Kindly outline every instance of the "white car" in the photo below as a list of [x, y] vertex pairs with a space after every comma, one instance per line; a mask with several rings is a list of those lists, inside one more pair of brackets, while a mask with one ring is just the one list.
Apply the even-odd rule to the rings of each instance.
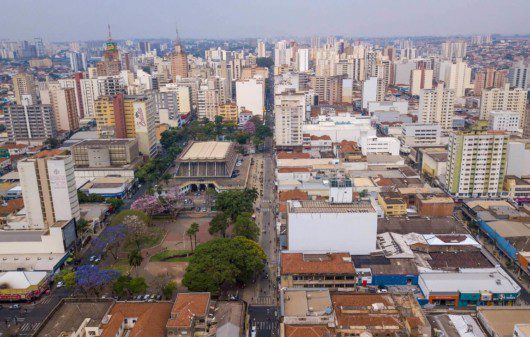
[[256, 337], [257, 335], [257, 329], [255, 325], [253, 325], [251, 329], [251, 337]]
[[57, 288], [60, 288], [64, 286], [64, 282], [63, 281], [59, 281], [57, 284]]

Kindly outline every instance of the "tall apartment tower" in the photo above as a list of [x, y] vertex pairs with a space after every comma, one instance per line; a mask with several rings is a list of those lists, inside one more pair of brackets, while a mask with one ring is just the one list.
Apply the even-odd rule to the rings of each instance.
[[454, 62], [449, 62], [445, 68], [445, 81], [447, 89], [454, 89], [457, 98], [464, 97], [465, 95], [465, 89], [469, 86], [471, 78], [471, 68], [465, 62], [460, 59], [458, 59]]
[[59, 131], [76, 131], [79, 127], [79, 118], [77, 110], [76, 88], [62, 88], [59, 83], [50, 83], [48, 86], [48, 90], [41, 91], [42, 104], [51, 104], [53, 109], [56, 128]]
[[362, 93], [362, 108], [367, 110], [369, 102], [380, 102], [384, 100], [385, 96], [385, 87], [382, 79], [377, 77], [371, 77], [363, 82]]
[[509, 71], [509, 79], [511, 87], [515, 87], [525, 89], [530, 89], [530, 61], [526, 61], [520, 60], [511, 67]]
[[139, 149], [142, 154], [146, 156], [152, 156], [156, 154], [158, 150], [156, 135], [156, 107], [153, 96], [149, 95], [126, 96], [122, 94], [114, 96], [102, 96], [96, 100], [95, 104], [97, 127], [97, 131], [100, 138], [137, 138], [139, 145]]
[[511, 89], [507, 83], [503, 89], [495, 88], [482, 91], [480, 111], [480, 119], [487, 120], [489, 119], [489, 115], [491, 111], [513, 111], [519, 113], [520, 119], [520, 128], [523, 128], [525, 124], [525, 115], [527, 96], [527, 91], [520, 88]]
[[25, 73], [20, 73], [16, 75], [12, 78], [13, 84], [16, 103], [18, 105], [38, 105], [37, 97], [36, 88], [33, 76], [29, 74]]
[[505, 72], [500, 70], [496, 70], [493, 68], [488, 68], [481, 70], [476, 74], [474, 82], [474, 92], [475, 96], [481, 96], [483, 89], [500, 88], [504, 88], [506, 80], [506, 76]]
[[455, 91], [451, 89], [444, 89], [444, 82], [439, 82], [435, 88], [431, 89], [422, 89], [420, 94], [419, 107], [419, 123], [438, 124], [441, 126], [442, 130], [446, 132], [452, 130], [452, 124], [454, 111], [455, 95]]
[[448, 156], [446, 177], [447, 189], [454, 196], [463, 198], [468, 197], [497, 196], [502, 189], [506, 168], [506, 153], [509, 136], [503, 132], [497, 131], [487, 131], [487, 125], [481, 124], [470, 131], [464, 132], [457, 132], [450, 135], [448, 150]]
[[181, 42], [179, 35], [177, 30], [176, 34], [176, 38], [174, 46], [174, 50], [170, 56], [170, 62], [171, 66], [170, 71], [173, 82], [177, 76], [184, 78], [188, 78], [188, 64], [187, 55], [185, 52], [184, 47]]
[[266, 57], [266, 49], [265, 42], [261, 40], [258, 40], [257, 47], [257, 57]]
[[116, 76], [120, 74], [121, 68], [121, 62], [119, 58], [119, 53], [117, 43], [113, 41], [111, 35], [110, 26], [109, 24], [108, 31], [108, 39], [105, 50], [103, 54], [102, 60], [96, 64], [97, 74], [99, 76]]
[[411, 71], [410, 82], [410, 93], [413, 95], [420, 95], [422, 89], [432, 89], [433, 79], [433, 70], [429, 69], [425, 69], [423, 66], [418, 69], [414, 69]]
[[275, 105], [274, 109], [275, 121], [275, 138], [276, 146], [301, 146], [303, 142], [302, 126], [303, 126], [305, 118], [305, 94], [292, 91], [289, 91], [275, 96]]
[[55, 120], [53, 110], [51, 105], [9, 105], [4, 115], [4, 123], [6, 126], [9, 142], [17, 142], [26, 141], [31, 142], [32, 140], [39, 141], [43, 141], [49, 138], [55, 138], [57, 135]]
[[80, 215], [80, 211], [74, 173], [74, 163], [71, 155], [56, 154], [52, 152], [33, 158], [27, 158], [19, 161], [17, 165], [20, 178], [20, 182], [24, 204], [26, 212], [26, 219], [30, 228], [35, 229], [46, 229], [53, 225], [59, 221], [69, 221], [73, 218], [79, 221]]

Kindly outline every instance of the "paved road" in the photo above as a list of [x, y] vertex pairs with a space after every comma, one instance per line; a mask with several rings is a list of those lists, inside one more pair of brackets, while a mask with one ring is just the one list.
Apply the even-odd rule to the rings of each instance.
[[[279, 336], [279, 321], [277, 317], [277, 310], [275, 306], [254, 306], [252, 305], [248, 307], [249, 321], [250, 329], [255, 326], [256, 330], [256, 337], [275, 337]], [[251, 333], [248, 335], [251, 336]]]
[[53, 288], [49, 295], [45, 295], [38, 301], [34, 304], [28, 303], [20, 303], [21, 309], [17, 310], [13, 310], [8, 308], [11, 304], [3, 304], [3, 308], [0, 309], [0, 332], [5, 332], [12, 324], [16, 324], [19, 328], [19, 336], [32, 336], [40, 324], [57, 304], [61, 301], [62, 298], [69, 297], [70, 291], [65, 288]]

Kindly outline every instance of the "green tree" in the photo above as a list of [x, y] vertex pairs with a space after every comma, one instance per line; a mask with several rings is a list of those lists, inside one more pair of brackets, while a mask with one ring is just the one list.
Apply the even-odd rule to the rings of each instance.
[[191, 259], [183, 279], [183, 284], [191, 291], [207, 291], [216, 293], [221, 289], [226, 289], [240, 284], [244, 284], [251, 281], [255, 274], [263, 269], [266, 256], [260, 246], [255, 242], [243, 237], [230, 238], [223, 238], [215, 239], [199, 245]]
[[54, 138], [49, 138], [45, 140], [43, 144], [47, 146], [50, 149], [55, 149], [59, 147], [60, 143], [58, 139]]
[[124, 201], [122, 199], [118, 198], [107, 198], [106, 202], [111, 206], [113, 210], [118, 210], [124, 203]]
[[[199, 225], [197, 222], [193, 222], [187, 230], [186, 233], [186, 235], [188, 235], [190, 239], [192, 250], [193, 251], [194, 249], [194, 245], [196, 248], [197, 244], [197, 234], [199, 231]], [[192, 238], [194, 239], [194, 243], [192, 242]]]
[[233, 226], [233, 236], [241, 236], [254, 241], [257, 241], [259, 237], [259, 228], [257, 224], [251, 219], [251, 213], [241, 213], [237, 218]]
[[257, 198], [258, 194], [255, 189], [245, 189], [243, 190], [235, 190], [225, 191], [218, 194], [216, 201], [216, 205], [217, 209], [223, 212], [234, 222], [239, 214], [246, 212], [253, 213], [253, 204]]
[[58, 282], [60, 281], [64, 283], [64, 286], [68, 288], [69, 289], [73, 289], [76, 285], [75, 276], [75, 272], [67, 269], [63, 269], [55, 276], [55, 280]]
[[177, 285], [175, 281], [170, 281], [162, 287], [162, 291], [163, 295], [166, 300], [170, 300], [172, 298], [173, 294], [177, 289]]
[[210, 221], [208, 230], [211, 235], [217, 234], [221, 234], [222, 238], [226, 237], [226, 231], [229, 225], [228, 218], [225, 213], [221, 212], [222, 213], [219, 213]]
[[113, 287], [113, 292], [117, 295], [121, 296], [128, 295], [133, 295], [138, 294], [145, 293], [148, 287], [146, 283], [144, 278], [140, 277], [133, 278], [127, 275], [122, 275], [114, 282]]
[[136, 268], [137, 268], [142, 264], [143, 260], [143, 256], [141, 255], [141, 251], [138, 249], [133, 249], [128, 255], [128, 262], [131, 267]]

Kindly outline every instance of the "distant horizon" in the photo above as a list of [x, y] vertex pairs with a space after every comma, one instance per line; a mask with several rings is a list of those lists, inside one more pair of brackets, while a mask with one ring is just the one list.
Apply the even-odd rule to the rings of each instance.
[[0, 20], [3, 24], [0, 39], [25, 40], [41, 37], [46, 41], [57, 42], [94, 41], [105, 40], [107, 33], [107, 24], [111, 23], [113, 36], [116, 40], [139, 39], [170, 39], [177, 26], [182, 39], [199, 39], [216, 40], [315, 36], [350, 36], [355, 38], [436, 37], [451, 37], [494, 34], [510, 36], [530, 34], [528, 15], [530, 11], [530, 0], [501, 1], [497, 0], [314, 0], [271, 0], [265, 1], [229, 0], [215, 1], [211, 0], [193, 1], [155, 0], [148, 2], [140, 0], [119, 1], [99, 0], [3, 0], [0, 4]]

